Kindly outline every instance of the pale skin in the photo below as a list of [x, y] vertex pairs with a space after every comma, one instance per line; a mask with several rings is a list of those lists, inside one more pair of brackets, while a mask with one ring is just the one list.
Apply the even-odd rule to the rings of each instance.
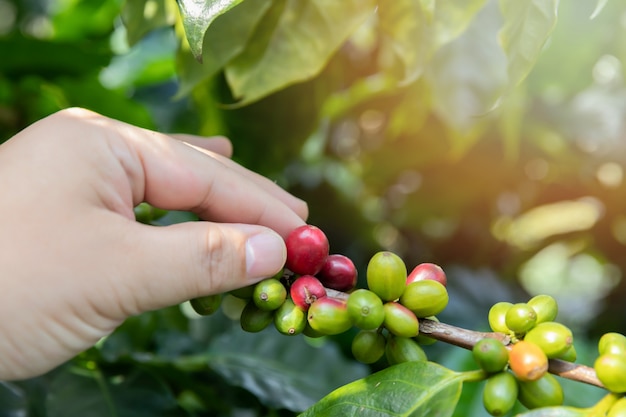
[[[22, 379], [42, 374], [65, 362], [111, 333], [129, 316], [177, 304], [198, 296], [220, 293], [247, 285], [274, 274], [284, 265], [286, 253], [284, 239], [291, 230], [305, 223], [308, 213], [306, 204], [265, 178], [246, 169], [229, 159], [232, 149], [229, 141], [223, 138], [202, 138], [186, 135], [170, 136], [139, 128], [81, 109], [67, 109], [33, 124], [0, 146], [0, 292], [0, 380]], [[162, 227], [144, 225], [135, 221], [133, 207], [144, 201], [164, 209], [192, 211], [203, 220]]]

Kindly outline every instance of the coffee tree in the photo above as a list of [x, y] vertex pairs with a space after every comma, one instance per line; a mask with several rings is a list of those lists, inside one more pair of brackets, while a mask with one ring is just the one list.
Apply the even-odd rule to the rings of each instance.
[[[0, 415], [345, 416], [626, 416], [626, 342], [619, 270], [626, 268], [622, 245], [626, 244], [623, 172], [626, 89], [623, 84], [623, 23], [626, 7], [618, 2], [574, 4], [548, 0], [473, 0], [465, 1], [371, 0], [81, 1], [71, 2], [0, 2], [0, 52], [9, 59], [0, 60], [0, 130], [3, 141], [32, 121], [66, 106], [83, 106], [134, 124], [162, 130], [226, 135], [233, 141], [236, 161], [271, 178], [310, 203], [310, 222], [287, 238], [287, 262], [281, 272], [249, 287], [193, 299], [182, 305], [130, 318], [117, 331], [67, 364], [37, 379], [0, 383]], [[198, 219], [188, 213], [167, 212], [143, 203], [135, 208], [136, 220], [158, 227]]]

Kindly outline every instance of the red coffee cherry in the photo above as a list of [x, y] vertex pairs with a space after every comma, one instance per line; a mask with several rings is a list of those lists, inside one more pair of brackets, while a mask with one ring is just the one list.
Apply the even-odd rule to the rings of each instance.
[[293, 230], [287, 237], [285, 242], [287, 251], [286, 267], [293, 272], [299, 275], [315, 275], [320, 271], [329, 255], [329, 243], [327, 238], [323, 231], [317, 227], [312, 225], [303, 225]]
[[347, 292], [355, 288], [357, 281], [357, 270], [352, 260], [345, 256], [340, 254], [332, 254], [327, 257], [325, 262], [318, 274], [316, 276], [322, 283], [326, 287], [340, 291]]
[[421, 263], [414, 268], [409, 274], [407, 278], [406, 283], [408, 285], [414, 282], [424, 280], [433, 280], [438, 282], [445, 286], [447, 285], [447, 278], [445, 273], [442, 268], [438, 265], [433, 263]]
[[290, 295], [295, 305], [299, 307], [305, 311], [308, 310], [310, 305], [317, 300], [326, 296], [327, 295], [326, 290], [320, 281], [315, 277], [308, 275], [299, 276], [291, 285], [290, 290]]

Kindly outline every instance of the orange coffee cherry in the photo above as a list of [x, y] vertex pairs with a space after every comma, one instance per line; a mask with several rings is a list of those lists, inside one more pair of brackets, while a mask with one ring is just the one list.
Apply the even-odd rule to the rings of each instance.
[[512, 346], [509, 353], [509, 367], [520, 381], [534, 381], [539, 379], [547, 372], [548, 366], [548, 358], [541, 348], [537, 345], [531, 342], [519, 341]]

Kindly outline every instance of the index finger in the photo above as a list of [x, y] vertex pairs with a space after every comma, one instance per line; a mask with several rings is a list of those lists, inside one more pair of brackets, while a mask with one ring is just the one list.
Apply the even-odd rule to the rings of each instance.
[[284, 237], [293, 229], [304, 224], [308, 211], [306, 203], [287, 192], [268, 179], [260, 176], [223, 157], [209, 151], [201, 150], [166, 135], [134, 126], [93, 113], [86, 127], [92, 129], [96, 125], [112, 128], [118, 135], [102, 135], [111, 143], [128, 179], [134, 204], [144, 201], [162, 209], [192, 211], [205, 220], [232, 223], [258, 224], [271, 228]]

